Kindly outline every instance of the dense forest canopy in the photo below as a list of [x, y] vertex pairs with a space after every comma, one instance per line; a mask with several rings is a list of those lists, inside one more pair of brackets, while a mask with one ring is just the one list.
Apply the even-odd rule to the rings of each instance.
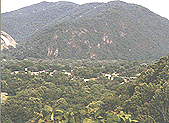
[[[147, 64], [142, 62], [134, 61], [126, 62], [128, 61], [99, 61], [73, 60], [47, 61], [43, 60], [35, 61], [26, 60], [20, 61], [3, 61], [1, 65], [2, 74], [1, 85], [1, 90], [8, 94], [6, 101], [3, 99], [2, 108], [2, 122], [12, 122], [16, 123], [31, 122], [51, 122], [78, 123], [82, 122], [86, 123], [88, 122], [107, 123], [118, 122], [116, 123], [125, 122], [148, 122], [165, 123], [169, 122], [168, 110], [169, 78], [169, 57], [162, 57], [160, 60], [147, 66]], [[110, 79], [105, 75], [111, 75]], [[38, 74], [32, 73], [34, 72], [38, 72]]]

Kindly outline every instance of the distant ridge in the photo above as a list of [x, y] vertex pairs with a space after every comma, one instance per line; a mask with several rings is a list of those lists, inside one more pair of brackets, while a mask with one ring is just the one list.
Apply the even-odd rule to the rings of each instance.
[[88, 3], [81, 5], [76, 4], [71, 2], [62, 1], [56, 2], [49, 2], [43, 1], [43, 2], [22, 8], [11, 12], [3, 13], [1, 15], [2, 27], [1, 25], [2, 30], [3, 30], [9, 34], [15, 39], [17, 43], [25, 42], [27, 40], [32, 38], [34, 34], [48, 27], [64, 22], [69, 22], [78, 19], [84, 18], [88, 18], [94, 16], [107, 10], [119, 7], [120, 8], [124, 8], [128, 10], [140, 9], [144, 7], [132, 4], [130, 4], [120, 1], [113, 1], [106, 3], [100, 3], [96, 2], [92, 3]]
[[4, 13], [1, 15], [2, 21], [2, 30], [3, 30], [10, 34], [15, 38], [18, 43], [26, 41], [28, 39], [30, 39], [33, 34], [41, 30], [45, 27], [50, 26], [57, 23], [54, 21], [57, 20], [59, 21], [61, 17], [61, 15], [63, 16], [71, 10], [79, 5], [73, 3], [67, 2], [47, 2], [43, 1], [43, 2], [29, 6], [22, 8], [21, 9], [6, 13]]

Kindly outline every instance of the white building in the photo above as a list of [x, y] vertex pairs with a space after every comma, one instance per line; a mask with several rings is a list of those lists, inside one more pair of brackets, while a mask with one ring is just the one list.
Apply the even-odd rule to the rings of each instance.
[[111, 75], [113, 76], [119, 76], [119, 73], [116, 73], [116, 72]]
[[45, 73], [45, 70], [41, 71], [38, 72], [40, 73]]
[[14, 71], [15, 74], [18, 74], [20, 72], [18, 71]]
[[85, 82], [87, 82], [91, 79], [84, 79]]
[[69, 72], [65, 72], [65, 74], [68, 74], [66, 75], [71, 76], [71, 73]]
[[111, 75], [109, 74], [105, 74], [106, 77], [108, 77], [108, 79], [111, 79]]
[[39, 72], [31, 72], [31, 75], [39, 75]]

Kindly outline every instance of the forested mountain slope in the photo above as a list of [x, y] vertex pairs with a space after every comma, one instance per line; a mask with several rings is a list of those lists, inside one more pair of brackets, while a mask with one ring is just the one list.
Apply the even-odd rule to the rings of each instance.
[[[2, 56], [5, 58], [11, 55], [12, 58], [23, 59], [31, 57], [39, 59], [40, 58], [55, 58], [88, 59], [135, 59], [144, 60], [151, 59], [155, 60], [159, 58], [164, 55], [168, 55], [169, 49], [169, 21], [166, 19], [159, 16], [154, 13], [143, 7], [138, 5], [130, 4], [120, 1], [114, 1], [106, 3], [91, 3], [82, 5], [78, 5], [73, 3], [68, 2], [64, 2], [50, 3], [44, 2], [9, 13], [2, 14], [2, 29], [10, 31], [11, 35], [15, 38], [16, 35], [16, 42], [23, 41], [27, 38], [30, 39], [23, 43], [19, 43], [16, 49], [12, 50], [3, 51], [4, 54]], [[36, 32], [40, 27], [42, 31]]]
[[[78, 19], [91, 17], [108, 9], [115, 7], [132, 7], [131, 5], [123, 2], [115, 2], [117, 1], [106, 3], [89, 3], [81, 5], [76, 4], [71, 2], [62, 1], [56, 2], [49, 2], [43, 1], [43, 2], [29, 6], [10, 12], [4, 13], [3, 12], [1, 16], [2, 20], [2, 29], [12, 35], [14, 38], [18, 43], [26, 41], [26, 40], [31, 38], [34, 33], [42, 30], [45, 28], [59, 23], [66, 22]], [[133, 7], [134, 9], [136, 6]]]
[[136, 119], [145, 119], [141, 121], [144, 122], [155, 122], [159, 123], [161, 122], [165, 123], [169, 122], [169, 96], [169, 57], [162, 57], [159, 61], [154, 63], [154, 64], [149, 65], [146, 70], [143, 71], [139, 77], [138, 77], [136, 82], [134, 83], [129, 84], [125, 91], [123, 87], [117, 92], [121, 92], [118, 94], [126, 94], [126, 90], [130, 96], [130, 98], [124, 102], [123, 108], [125, 108], [123, 110], [127, 112], [131, 112], [135, 118]]
[[[59, 23], [67, 21], [69, 21], [81, 18], [87, 18], [102, 12], [109, 9], [125, 8], [128, 11], [135, 11], [135, 15], [140, 19], [143, 21], [143, 17], [142, 17], [144, 14], [144, 17], [146, 16], [145, 20], [144, 21], [149, 21], [150, 22], [152, 26], [154, 23], [158, 23], [158, 25], [164, 24], [163, 25], [162, 27], [167, 28], [165, 27], [168, 23], [166, 18], [162, 18], [151, 12], [143, 7], [134, 4], [130, 4], [120, 1], [114, 1], [107, 3], [89, 3], [81, 5], [69, 2], [61, 2], [63, 1], [57, 2], [44, 2], [46, 1], [36, 4], [13, 11], [12, 12], [2, 13], [1, 17], [2, 19], [2, 29], [12, 35], [12, 37], [18, 41], [16, 42], [24, 41], [26, 40], [23, 40], [25, 36], [28, 37], [32, 35], [39, 27], [39, 30], [45, 27], [46, 27]], [[165, 31], [162, 30], [164, 34], [165, 34], [167, 30], [165, 29], [164, 28]], [[142, 16], [136, 13], [138, 12], [143, 14]], [[151, 18], [154, 17], [154, 20]], [[149, 19], [147, 20], [146, 20], [147, 17]], [[159, 22], [157, 21], [161, 21], [161, 23]]]
[[25, 7], [11, 12], [3, 13], [1, 14], [2, 26], [1, 28], [12, 36], [18, 43], [26, 41], [28, 39], [30, 39], [33, 34], [52, 24], [52, 23], [55, 24], [67, 15], [69, 14], [69, 10], [70, 11], [80, 5], [68, 2], [45, 2], [45, 1], [40, 3]]
[[48, 57], [57, 58], [57, 57], [62, 58], [85, 59], [134, 59], [144, 60], [147, 59], [157, 59], [162, 56], [168, 54], [169, 48], [169, 35], [167, 30], [169, 29], [169, 21], [153, 13], [147, 9], [140, 6], [134, 5], [129, 5], [126, 3], [120, 2], [117, 5], [113, 2], [111, 2], [106, 4], [108, 5], [115, 4], [113, 8], [104, 11], [96, 15], [89, 18], [83, 18], [69, 22], [65, 22], [51, 27], [46, 29], [39, 33], [31, 39], [20, 45], [18, 47], [16, 50], [12, 50], [12, 55], [18, 59], [22, 59], [30, 57], [39, 58], [44, 58]]

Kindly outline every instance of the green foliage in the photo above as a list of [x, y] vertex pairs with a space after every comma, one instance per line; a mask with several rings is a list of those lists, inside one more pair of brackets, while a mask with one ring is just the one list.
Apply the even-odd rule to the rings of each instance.
[[[148, 66], [146, 70], [141, 73], [141, 74], [137, 79], [134, 92], [129, 99], [125, 101], [123, 105], [124, 109], [124, 111], [129, 112], [133, 114], [134, 118], [140, 120], [140, 122], [164, 122], [164, 123], [168, 122], [168, 95], [168, 83], [169, 81], [168, 76], [169, 78], [168, 71], [169, 57], [162, 57], [159, 61], [155, 63]], [[130, 88], [132, 87], [127, 87]]]
[[[43, 117], [42, 113], [39, 113], [35, 112], [36, 116], [28, 121], [39, 122], [43, 121], [48, 122], [53, 122], [60, 123], [58, 122], [69, 123], [77, 123], [81, 122], [86, 123], [110, 123], [115, 122], [120, 123], [125, 122], [123, 123], [135, 122], [139, 122], [136, 120], [131, 120], [131, 115], [123, 113], [123, 111], [120, 111], [120, 112], [118, 115], [117, 112], [109, 113], [111, 112], [106, 112], [102, 109], [100, 108], [96, 108], [86, 107], [86, 109], [85, 110], [73, 111], [74, 110], [70, 108], [69, 111], [56, 110], [49, 114], [48, 117]], [[98, 104], [96, 104], [101, 102], [93, 102], [92, 105], [95, 105], [97, 107]], [[89, 105], [91, 105], [90, 103]]]
[[117, 81], [121, 83], [124, 82], [124, 79], [120, 77], [114, 77], [114, 81]]
[[[45, 122], [66, 123], [124, 123], [136, 122], [155, 123], [169, 123], [169, 84], [169, 57], [164, 56], [158, 61], [148, 66], [146, 59], [156, 59], [164, 55], [168, 54], [168, 41], [169, 37], [168, 30], [168, 20], [160, 17], [140, 6], [128, 4], [120, 1], [115, 1], [107, 3], [92, 3], [79, 6], [79, 5], [68, 2], [49, 3], [44, 2], [9, 13], [2, 14], [2, 29], [14, 37], [19, 43], [16, 49], [11, 47], [9, 50], [2, 51], [2, 58], [8, 59], [1, 62], [1, 92], [8, 92], [8, 98], [3, 102], [1, 111], [2, 123], [28, 123], [32, 122], [39, 123]], [[120, 73], [120, 77], [116, 77], [112, 80], [106, 78], [104, 74], [111, 74], [115, 72]], [[120, 84], [126, 77], [128, 82]], [[45, 11], [39, 10], [41, 6], [45, 7]], [[32, 72], [39, 72], [39, 75], [32, 75]], [[136, 81], [130, 78], [137, 76]], [[69, 77], [66, 72], [71, 72]], [[39, 28], [40, 32], [34, 32]], [[120, 60], [111, 60], [113, 59], [122, 59]], [[134, 60], [143, 60], [141, 62]], [[89, 79], [87, 82], [83, 79]], [[9, 59], [18, 59], [16, 60], [8, 60]], [[33, 9], [34, 14], [31, 14]], [[19, 70], [19, 73], [14, 72]]]
[[[25, 61], [10, 61], [2, 62], [1, 67], [2, 81], [1, 88], [2, 92], [8, 92], [8, 97], [6, 101], [2, 103], [2, 123], [9, 122], [19, 123], [28, 122], [56, 122], [75, 123], [84, 122], [107, 123], [111, 123], [115, 122], [119, 123], [140, 122], [154, 122], [158, 123], [162, 122], [166, 123], [169, 122], [168, 107], [168, 101], [169, 79], [168, 71], [169, 57], [163, 57], [157, 62], [150, 65], [146, 68], [139, 62], [131, 61], [133, 62], [114, 62], [114, 63], [107, 61], [87, 61], [83, 60], [79, 61], [72, 61], [71, 66], [67, 65], [70, 61], [64, 61], [66, 64], [58, 64], [63, 62], [46, 61], [42, 60], [29, 62], [31, 66], [26, 66], [30, 69], [26, 72], [21, 70], [18, 74], [13, 74], [10, 66], [14, 66], [16, 64], [23, 70]], [[113, 80], [107, 79], [103, 73], [108, 69], [108, 73], [113, 72], [122, 67], [123, 65], [127, 72], [130, 68], [145, 69], [136, 80], [130, 81], [123, 84], [116, 83], [117, 80]], [[52, 74], [46, 73], [42, 73], [38, 75], [32, 75], [29, 73], [32, 67], [41, 65], [46, 70], [57, 70]], [[88, 73], [81, 75], [76, 73], [83, 73], [83, 71], [95, 71], [96, 78], [87, 82], [85, 82], [83, 77]], [[72, 68], [66, 70], [71, 72], [71, 77], [65, 74], [65, 68]]]
[[[45, 58], [52, 59], [59, 58], [70, 59], [88, 59], [95, 60], [93, 59], [105, 60], [109, 59], [136, 60], [155, 60], [162, 56], [168, 54], [168, 44], [167, 40], [169, 39], [168, 34], [169, 23], [167, 19], [162, 18], [151, 12], [147, 9], [138, 5], [128, 4], [121, 1], [114, 1], [107, 3], [91, 3], [80, 6], [72, 3], [63, 2], [54, 3], [48, 4], [50, 3], [43, 2], [33, 6], [42, 6], [43, 4], [53, 6], [44, 11], [38, 10], [33, 14], [27, 15], [23, 9], [23, 15], [19, 15], [19, 12], [6, 13], [2, 15], [2, 22], [3, 29], [19, 41], [18, 37], [25, 42], [19, 44], [16, 49], [12, 49], [4, 52], [4, 57], [17, 59], [21, 60], [26, 58], [47, 59]], [[19, 21], [28, 20], [27, 17], [32, 18], [31, 23], [25, 24], [19, 23], [19, 26], [12, 26], [17, 24], [16, 22], [19, 18]], [[22, 34], [15, 31], [20, 31], [21, 29], [24, 37], [22, 37]], [[9, 24], [11, 25], [9, 29], [5, 30]], [[36, 32], [37, 28], [41, 28], [39, 32]], [[12, 20], [8, 21], [8, 16]], [[47, 12], [48, 16], [44, 16]], [[11, 16], [13, 14], [18, 16]], [[60, 11], [63, 11], [62, 15]], [[49, 24], [52, 27], [48, 27]], [[36, 33], [32, 35], [34, 31]], [[18, 27], [20, 29], [15, 29]], [[30, 40], [25, 40], [26, 38]]]

